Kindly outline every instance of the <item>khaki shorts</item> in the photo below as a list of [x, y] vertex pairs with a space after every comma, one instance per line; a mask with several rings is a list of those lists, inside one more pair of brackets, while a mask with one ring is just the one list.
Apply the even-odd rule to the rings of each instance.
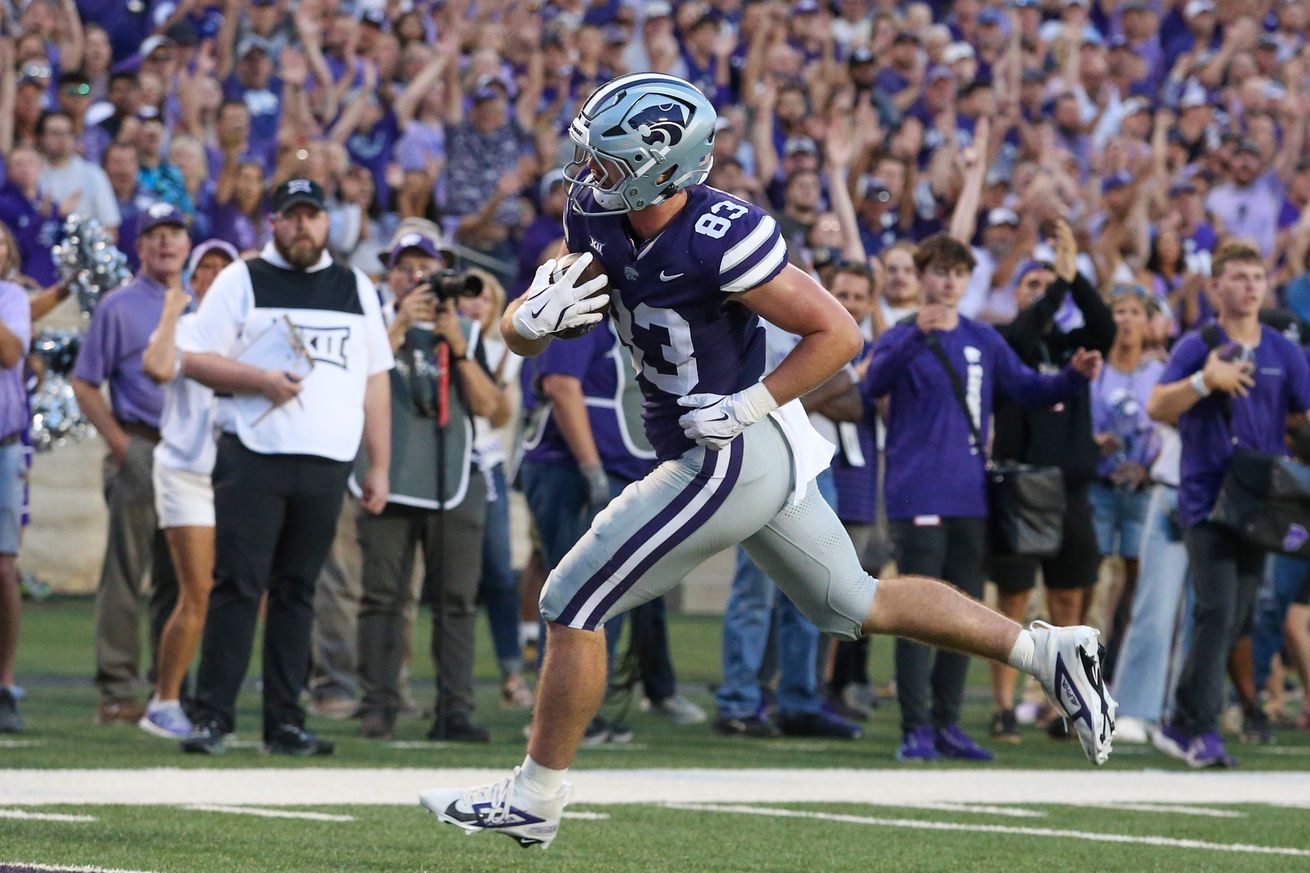
[[820, 630], [848, 640], [860, 637], [878, 582], [864, 571], [840, 520], [811, 483], [801, 504], [790, 505], [792, 466], [787, 442], [770, 418], [748, 428], [725, 449], [716, 453], [698, 446], [677, 459], [664, 462], [643, 479], [629, 486], [596, 517], [592, 526], [549, 576], [540, 600], [542, 617], [574, 628], [594, 630], [610, 618], [668, 592], [694, 568], [719, 551], [739, 544]]

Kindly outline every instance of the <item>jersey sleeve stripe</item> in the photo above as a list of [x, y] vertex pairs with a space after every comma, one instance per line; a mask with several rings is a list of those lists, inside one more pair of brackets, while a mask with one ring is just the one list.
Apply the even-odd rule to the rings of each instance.
[[753, 254], [760, 250], [777, 229], [776, 221], [770, 216], [762, 216], [760, 223], [745, 237], [726, 252], [721, 260], [720, 271], [721, 276], [727, 274]]
[[736, 293], [748, 290], [762, 284], [779, 273], [786, 264], [786, 258], [787, 248], [784, 240], [779, 235], [775, 244], [766, 256], [756, 263], [754, 267], [730, 283], [722, 287], [722, 291], [729, 293]]

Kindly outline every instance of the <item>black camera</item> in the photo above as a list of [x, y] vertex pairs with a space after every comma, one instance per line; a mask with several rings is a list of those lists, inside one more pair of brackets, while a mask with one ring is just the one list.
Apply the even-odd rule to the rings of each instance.
[[477, 297], [482, 293], [484, 282], [479, 276], [450, 269], [436, 271], [414, 290], [418, 291], [426, 289], [442, 302], [464, 298]]

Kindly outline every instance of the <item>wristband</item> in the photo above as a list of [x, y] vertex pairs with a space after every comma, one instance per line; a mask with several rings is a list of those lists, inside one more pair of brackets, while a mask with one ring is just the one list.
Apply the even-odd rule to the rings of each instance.
[[1203, 371], [1197, 371], [1190, 379], [1190, 384], [1200, 398], [1206, 398], [1212, 393], [1212, 389], [1206, 385], [1204, 378]]

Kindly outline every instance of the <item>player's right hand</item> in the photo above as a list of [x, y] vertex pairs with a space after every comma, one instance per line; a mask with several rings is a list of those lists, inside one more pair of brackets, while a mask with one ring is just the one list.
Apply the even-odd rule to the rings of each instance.
[[607, 294], [590, 295], [607, 285], [608, 280], [603, 274], [577, 286], [577, 281], [594, 256], [588, 251], [578, 258], [557, 282], [550, 281], [556, 265], [555, 259], [548, 260], [538, 268], [533, 281], [513, 315], [512, 322], [517, 332], [525, 339], [538, 340], [562, 330], [594, 324], [603, 318], [602, 309], [610, 302]]

